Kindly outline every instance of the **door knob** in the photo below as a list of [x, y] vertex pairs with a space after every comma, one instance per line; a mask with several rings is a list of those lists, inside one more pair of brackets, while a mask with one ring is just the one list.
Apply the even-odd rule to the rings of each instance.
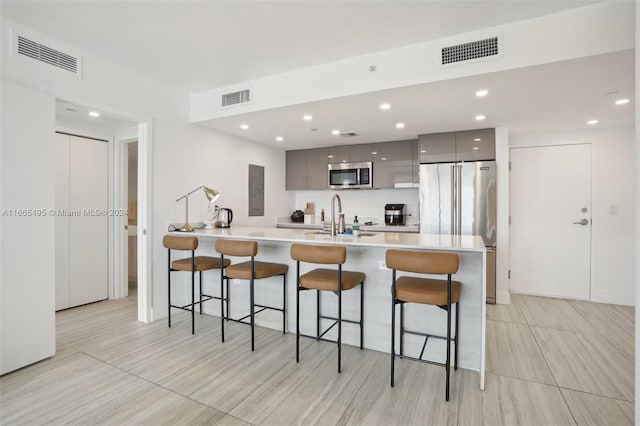
[[589, 224], [589, 220], [585, 218], [584, 218], [577, 222], [572, 222], [575, 224], [581, 225], [585, 226]]

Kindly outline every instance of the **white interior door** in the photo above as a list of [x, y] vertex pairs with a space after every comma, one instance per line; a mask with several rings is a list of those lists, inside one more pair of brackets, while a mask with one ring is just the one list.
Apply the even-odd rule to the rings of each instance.
[[106, 142], [71, 136], [69, 140], [70, 148], [69, 153], [69, 207], [80, 212], [79, 216], [71, 217], [69, 232], [70, 277], [69, 284], [70, 305], [75, 306], [108, 298], [108, 181], [108, 146]]
[[510, 268], [511, 274], [510, 287], [513, 292], [546, 296], [579, 299], [590, 299], [591, 215], [591, 144], [570, 145], [518, 148], [511, 148], [511, 197]]

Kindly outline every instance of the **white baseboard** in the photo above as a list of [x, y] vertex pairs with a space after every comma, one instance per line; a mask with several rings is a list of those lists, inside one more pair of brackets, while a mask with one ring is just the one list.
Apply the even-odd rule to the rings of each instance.
[[625, 292], [612, 291], [602, 290], [592, 290], [591, 301], [601, 303], [615, 304], [620, 305], [631, 306], [635, 306], [635, 295], [631, 293]]

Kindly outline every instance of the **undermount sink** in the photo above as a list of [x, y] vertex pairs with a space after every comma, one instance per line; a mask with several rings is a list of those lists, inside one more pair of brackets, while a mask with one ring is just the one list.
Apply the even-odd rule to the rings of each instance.
[[[321, 235], [331, 235], [330, 231], [308, 231], [310, 232], [306, 232], [306, 234]], [[377, 235], [377, 233], [365, 232], [361, 232], [360, 231], [359, 236], [373, 236]], [[335, 236], [342, 237], [353, 237], [353, 234], [349, 233], [350, 234], [338, 234]]]

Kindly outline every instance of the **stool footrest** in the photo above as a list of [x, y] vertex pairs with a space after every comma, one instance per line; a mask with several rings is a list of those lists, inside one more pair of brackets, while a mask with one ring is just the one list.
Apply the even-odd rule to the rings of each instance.
[[[267, 309], [282, 312], [285, 310], [281, 308], [277, 308], [263, 305], [254, 304], [255, 307], [259, 307], [262, 308], [254, 312], [254, 316], [255, 315]], [[252, 315], [250, 314], [245, 315], [245, 316], [238, 319], [234, 319], [223, 315], [224, 319], [236, 322], [240, 322], [244, 324], [251, 324], [248, 322], [244, 322], [243, 320], [250, 317]]]
[[[342, 322], [344, 322], [356, 324], [360, 324], [360, 321], [356, 321], [342, 318]], [[336, 317], [332, 317], [320, 315], [320, 318], [323, 319], [327, 319], [331, 320], [338, 321], [338, 318]]]
[[326, 338], [321, 338], [323, 337], [318, 338], [317, 336], [308, 335], [300, 333], [299, 336], [313, 339], [319, 341], [321, 341], [333, 343], [337, 344], [338, 342], [335, 340], [328, 339]]
[[403, 356], [398, 355], [394, 353], [394, 356], [404, 359], [405, 358], [410, 360], [431, 364], [441, 366], [446, 366], [446, 363], [439, 362], [435, 361], [427, 360], [420, 358], [403, 355]]

